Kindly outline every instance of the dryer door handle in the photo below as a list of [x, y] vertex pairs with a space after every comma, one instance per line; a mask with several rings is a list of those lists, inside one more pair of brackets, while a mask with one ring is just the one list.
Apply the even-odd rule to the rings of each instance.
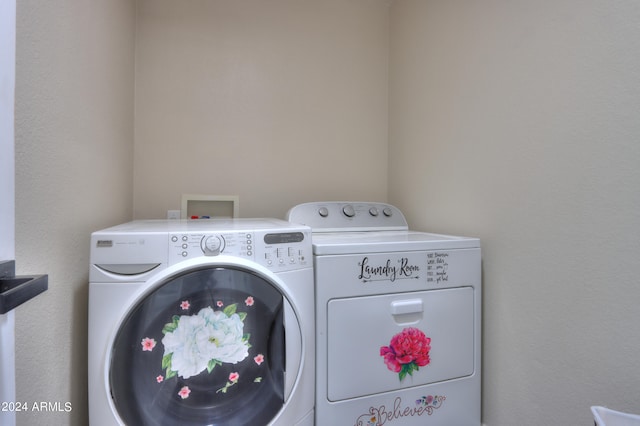
[[417, 324], [422, 320], [423, 316], [424, 308], [422, 299], [408, 299], [406, 300], [396, 300], [391, 302], [390, 309], [394, 322], [401, 326]]
[[412, 314], [421, 313], [424, 311], [422, 299], [413, 299], [409, 300], [396, 300], [391, 303], [391, 314], [395, 316], [400, 315]]

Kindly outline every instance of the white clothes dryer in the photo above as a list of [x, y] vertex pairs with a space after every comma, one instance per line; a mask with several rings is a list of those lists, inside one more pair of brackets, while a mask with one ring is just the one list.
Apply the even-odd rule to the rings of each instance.
[[304, 224], [312, 228], [316, 294], [316, 426], [328, 426], [338, 424], [363, 426], [400, 425], [477, 426], [481, 424], [481, 255], [479, 239], [410, 231], [402, 212], [388, 203], [319, 202], [297, 205], [288, 212], [289, 222]]
[[136, 221], [92, 233], [91, 240], [89, 302], [89, 346], [88, 350], [89, 416], [91, 426], [187, 425], [314, 425], [314, 304], [310, 228], [274, 219], [231, 219], [226, 220], [160, 221]]

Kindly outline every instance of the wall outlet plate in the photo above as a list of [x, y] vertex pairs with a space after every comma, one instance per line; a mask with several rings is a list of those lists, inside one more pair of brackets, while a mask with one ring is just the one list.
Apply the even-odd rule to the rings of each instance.
[[205, 195], [195, 194], [182, 194], [182, 200], [181, 219], [198, 218], [234, 218], [239, 217], [239, 196], [233, 196]]

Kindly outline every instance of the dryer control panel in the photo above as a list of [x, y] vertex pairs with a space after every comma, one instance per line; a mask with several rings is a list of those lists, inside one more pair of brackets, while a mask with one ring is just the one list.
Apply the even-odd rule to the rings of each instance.
[[393, 230], [408, 230], [408, 225], [401, 211], [396, 207], [387, 203], [369, 202], [314, 202], [297, 205], [288, 211], [287, 218], [289, 222], [303, 224], [312, 228], [314, 233], [325, 232], [368, 231]]

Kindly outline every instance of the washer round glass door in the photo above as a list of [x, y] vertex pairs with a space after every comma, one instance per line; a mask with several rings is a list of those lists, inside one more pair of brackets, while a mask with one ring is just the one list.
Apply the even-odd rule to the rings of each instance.
[[187, 271], [164, 281], [129, 310], [114, 338], [109, 366], [109, 381], [113, 404], [126, 425], [256, 425], [269, 423], [283, 407], [285, 398], [285, 305], [289, 303], [280, 290], [265, 277], [244, 269], [217, 266]]

